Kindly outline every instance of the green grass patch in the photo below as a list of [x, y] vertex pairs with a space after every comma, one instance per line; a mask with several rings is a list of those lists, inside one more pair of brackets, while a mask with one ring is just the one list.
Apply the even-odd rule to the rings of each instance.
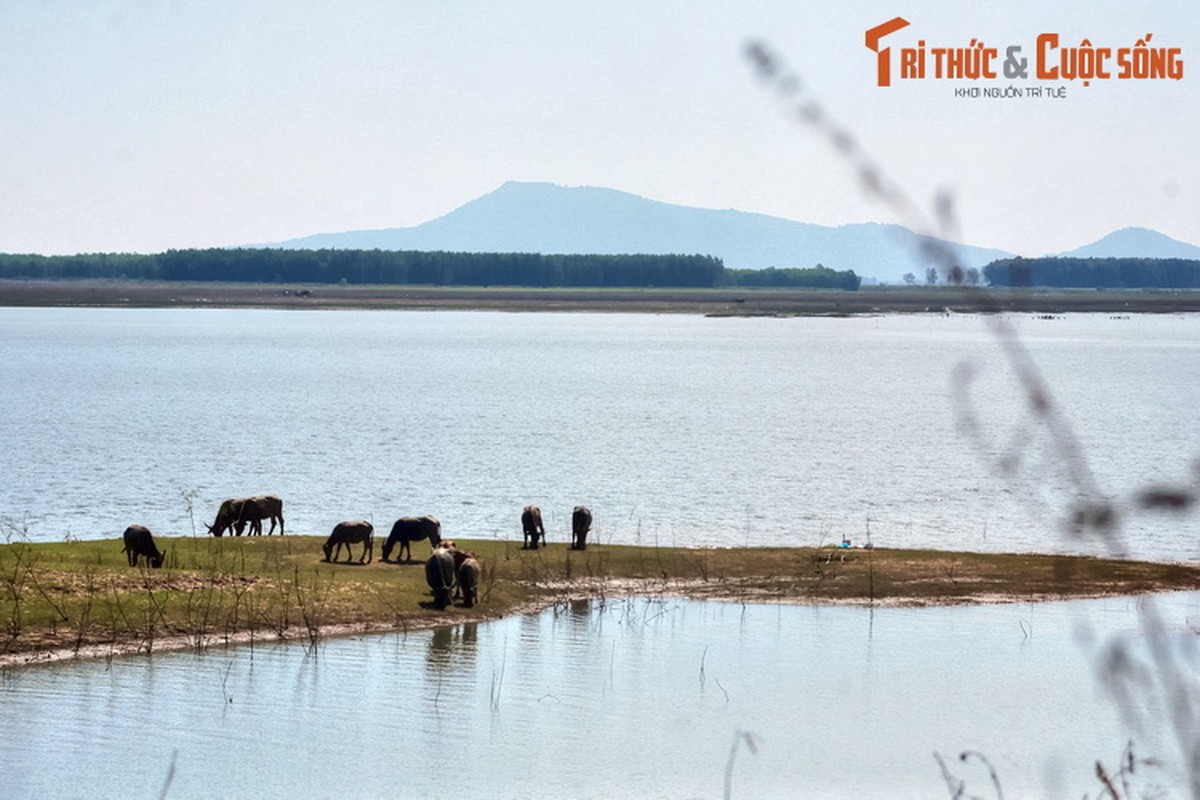
[[320, 536], [158, 538], [167, 556], [163, 569], [130, 568], [118, 540], [0, 545], [0, 657], [6, 665], [71, 653], [99, 655], [268, 639], [317, 639], [339, 631], [410, 629], [492, 618], [586, 597], [663, 594], [748, 602], [842, 602], [916, 605], [1084, 597], [1200, 588], [1200, 566], [1065, 556], [990, 554], [908, 550], [817, 548], [679, 548], [591, 545], [587, 551], [571, 551], [564, 543], [527, 551], [514, 541], [458, 540], [459, 547], [477, 552], [483, 566], [477, 607], [434, 610], [423, 572], [429, 546], [418, 542], [412, 563], [385, 563], [377, 555], [373, 563], [344, 562], [323, 562]]

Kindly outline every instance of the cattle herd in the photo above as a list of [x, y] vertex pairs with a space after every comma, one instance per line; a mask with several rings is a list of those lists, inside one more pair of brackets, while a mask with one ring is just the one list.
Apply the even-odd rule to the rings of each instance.
[[[460, 597], [465, 608], [476, 604], [481, 567], [478, 557], [470, 551], [457, 549], [453, 541], [442, 539], [440, 522], [435, 516], [416, 516], [396, 519], [382, 549], [382, 559], [388, 563], [394, 550], [397, 562], [412, 563], [411, 542], [428, 540], [432, 553], [425, 562], [425, 574], [437, 609], [443, 609]], [[228, 531], [240, 536], [249, 528], [249, 535], [262, 535], [263, 521], [269, 521], [268, 535], [274, 534], [277, 523], [280, 535], [284, 535], [284, 522], [281, 499], [273, 494], [240, 499], [227, 499], [220, 504], [214, 522], [206, 527], [213, 536], [221, 537]], [[337, 524], [322, 547], [325, 562], [337, 562], [344, 547], [347, 562], [353, 559], [352, 545], [361, 545], [359, 564], [373, 561], [374, 526], [368, 521], [344, 521]], [[130, 566], [136, 566], [143, 557], [152, 568], [161, 568], [166, 555], [156, 547], [151, 531], [140, 525], [131, 525], [123, 532], [124, 550]], [[535, 549], [547, 543], [540, 507], [528, 504], [522, 511], [521, 522], [524, 536], [523, 549]], [[572, 513], [571, 550], [585, 550], [592, 519], [591, 511], [584, 506], [576, 506]]]
[[284, 535], [284, 520], [282, 510], [282, 500], [273, 494], [240, 499], [228, 499], [222, 502], [212, 525], [207, 526], [210, 533], [219, 538], [232, 529], [237, 536], [242, 536], [248, 523], [250, 527], [250, 535], [262, 535], [262, 522], [269, 519], [270, 525], [267, 536], [273, 534], [278, 523], [280, 535]]

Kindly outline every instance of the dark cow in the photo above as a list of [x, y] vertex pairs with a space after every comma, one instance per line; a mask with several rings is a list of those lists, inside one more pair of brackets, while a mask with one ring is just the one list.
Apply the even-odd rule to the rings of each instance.
[[425, 564], [425, 571], [427, 582], [432, 590], [435, 606], [440, 610], [445, 609], [451, 602], [451, 594], [456, 582], [455, 577], [455, 566], [454, 551], [448, 548], [435, 547], [431, 555]]
[[352, 559], [352, 552], [351, 545], [357, 543], [363, 543], [363, 551], [359, 558], [359, 563], [370, 563], [373, 557], [373, 527], [371, 523], [364, 521], [345, 521], [337, 524], [323, 546], [326, 561], [336, 561], [340, 554], [342, 547], [346, 548], [348, 562]]
[[474, 606], [478, 598], [478, 585], [481, 572], [481, 566], [475, 553], [469, 551], [453, 550], [452, 553], [455, 561], [457, 585], [455, 596], [462, 598], [464, 607], [469, 608]]
[[571, 550], [585, 550], [587, 545], [587, 536], [590, 530], [592, 522], [592, 512], [585, 506], [576, 506], [573, 511], [572, 518], [572, 537]]
[[[242, 518], [244, 499], [226, 499], [220, 505], [215, 519], [212, 525], [206, 526], [211, 534], [217, 537], [221, 537], [229, 530], [235, 528]], [[241, 536], [242, 528], [236, 528], [237, 534]]]
[[545, 545], [545, 533], [540, 508], [536, 505], [528, 505], [522, 510], [521, 520], [524, 536], [524, 549], [537, 549], [539, 545], [539, 539]]
[[442, 541], [440, 533], [441, 528], [440, 523], [435, 517], [428, 515], [417, 517], [403, 517], [396, 520], [383, 547], [382, 554], [383, 561], [389, 561], [392, 550], [398, 544], [400, 548], [397, 560], [402, 560], [398, 557], [401, 553], [405, 554], [405, 561], [412, 561], [410, 542], [428, 539], [432, 547], [436, 547]]
[[136, 567], [140, 556], [145, 558], [151, 568], [161, 568], [166, 555], [156, 547], [152, 534], [146, 527], [139, 525], [130, 525], [124, 532], [124, 551], [127, 556], [129, 566]]
[[272, 495], [265, 495], [252, 497], [241, 501], [241, 509], [235, 525], [236, 533], [241, 536], [248, 522], [251, 528], [250, 535], [262, 535], [262, 524], [264, 520], [270, 520], [270, 526], [267, 535], [272, 535], [278, 522], [280, 535], [284, 535], [284, 522], [281, 497]]

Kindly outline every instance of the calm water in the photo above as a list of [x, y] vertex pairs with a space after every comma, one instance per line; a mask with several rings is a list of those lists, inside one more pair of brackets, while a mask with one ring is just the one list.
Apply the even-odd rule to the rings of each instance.
[[[382, 528], [399, 514], [436, 513], [450, 536], [518, 538], [521, 506], [540, 503], [553, 538], [565, 540], [571, 506], [592, 505], [600, 542], [694, 545], [818, 544], [846, 537], [887, 546], [1053, 551], [1095, 548], [1063, 533], [1080, 465], [1125, 512], [1122, 529], [1131, 553], [1163, 559], [1200, 559], [1196, 520], [1137, 513], [1130, 502], [1137, 487], [1162, 483], [1195, 486], [1200, 445], [1200, 317], [1076, 315], [1055, 319], [1012, 317], [1068, 420], [1086, 461], [1065, 465], [1045, 426], [1029, 417], [1025, 398], [981, 317], [928, 315], [845, 319], [709, 319], [689, 316], [175, 310], [0, 309], [0, 534], [37, 540], [113, 537], [136, 521], [163, 535], [200, 534], [222, 498], [271, 491], [284, 497], [289, 531], [324, 534], [340, 519], [369, 518]], [[1095, 759], [1115, 768], [1127, 740], [1167, 765], [1150, 776], [1172, 797], [1182, 794], [1165, 707], [1151, 680], [1137, 683], [1123, 707], [1103, 688], [1101, 665], [1137, 664], [1153, 641], [1195, 645], [1200, 595], [1180, 595], [1167, 602], [1170, 639], [1138, 634], [1138, 600], [921, 610], [749, 606], [650, 600], [582, 604], [483, 625], [325, 642], [316, 650], [274, 645], [11, 670], [0, 675], [0, 794], [18, 796], [156, 797], [174, 766], [168, 796], [720, 797], [733, 742], [734, 797], [949, 797], [936, 752], [976, 795], [992, 796], [984, 768], [955, 760], [964, 749], [987, 754], [1011, 797], [1096, 795]], [[963, 416], [978, 420], [977, 437], [964, 436]], [[1200, 674], [1192, 652], [1183, 675]]]
[[[1085, 551], [1090, 544], [1061, 535], [1076, 493], [1044, 426], [1030, 419], [1025, 399], [982, 317], [929, 315], [839, 319], [711, 319], [693, 316], [224, 310], [0, 309], [0, 524], [5, 535], [41, 540], [113, 537], [135, 521], [162, 535], [203, 534], [222, 498], [274, 491], [284, 498], [289, 531], [325, 535], [339, 520], [366, 518], [383, 527], [402, 514], [434, 513], [452, 537], [518, 537], [520, 507], [540, 503], [553, 539], [566, 540], [571, 506], [589, 504], [600, 542], [694, 545], [816, 544], [848, 538], [889, 546], [990, 550]], [[1157, 558], [1200, 559], [1196, 521], [1138, 513], [1127, 505], [1136, 486], [1165, 482], [1195, 486], [1200, 441], [1200, 317], [1195, 316], [1072, 315], [1056, 319], [1011, 317], [1064, 410], [1100, 489], [1128, 507], [1123, 530], [1132, 553]], [[981, 446], [962, 434], [957, 419], [965, 409], [980, 420]], [[1014, 468], [1004, 478], [992, 467], [1001, 459]]]
[[[739, 746], [732, 764], [733, 797], [950, 797], [933, 754], [940, 753], [973, 796], [994, 796], [984, 767], [956, 760], [964, 749], [984, 753], [996, 769], [1008, 798], [1098, 796], [1093, 764], [1099, 759], [1113, 772], [1131, 736], [1139, 756], [1156, 755], [1166, 766], [1139, 772], [1135, 785], [1146, 796], [1181, 796], [1177, 754], [1163, 728], [1139, 729], [1123, 719], [1097, 679], [1098, 651], [1118, 640], [1133, 659], [1145, 658], [1135, 601], [1120, 600], [924, 610], [759, 606], [646, 599], [562, 606], [538, 615], [416, 633], [325, 641], [316, 650], [278, 645], [67, 664], [5, 672], [0, 693], [0, 776], [6, 797], [157, 797], [174, 765], [169, 798], [250, 797], [721, 797], [731, 748], [741, 733], [753, 738], [755, 749]], [[1183, 622], [1200, 618], [1200, 593], [1169, 598], [1170, 616]], [[1166, 719], [1147, 687], [1136, 692], [1130, 708]]]

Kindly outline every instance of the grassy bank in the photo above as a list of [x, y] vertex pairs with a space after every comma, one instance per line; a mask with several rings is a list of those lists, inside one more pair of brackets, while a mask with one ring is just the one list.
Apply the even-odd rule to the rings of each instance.
[[823, 548], [701, 549], [598, 545], [577, 553], [558, 543], [536, 551], [522, 550], [519, 542], [459, 540], [459, 546], [478, 552], [484, 566], [477, 607], [434, 610], [424, 576], [425, 543], [415, 545], [413, 563], [370, 563], [323, 563], [318, 536], [231, 538], [161, 538], [158, 545], [168, 554], [163, 569], [130, 568], [117, 540], [0, 545], [0, 619], [4, 624], [0, 664], [8, 666], [76, 655], [98, 656], [258, 640], [299, 639], [315, 642], [322, 636], [348, 631], [403, 630], [498, 617], [581, 598], [641, 594], [763, 602], [841, 602], [915, 605], [1071, 598], [1200, 588], [1200, 566], [1105, 560], [1077, 557]]
[[701, 314], [727, 316], [851, 315], [880, 313], [967, 312], [979, 310], [1042, 313], [1093, 312], [1126, 313], [1171, 313], [1200, 311], [1200, 291], [972, 290], [952, 287], [866, 287], [858, 291], [746, 289], [542, 289], [511, 287], [473, 287], [251, 284], [247, 283], [66, 280], [58, 281], [0, 280], [0, 306], [191, 307], [235, 307], [310, 309], [576, 311]]

